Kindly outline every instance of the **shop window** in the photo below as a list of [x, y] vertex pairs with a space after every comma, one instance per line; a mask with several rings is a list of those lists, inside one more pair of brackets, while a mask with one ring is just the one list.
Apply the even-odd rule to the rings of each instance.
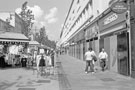
[[99, 50], [101, 53], [102, 48], [104, 48], [104, 38], [101, 38], [99, 41]]

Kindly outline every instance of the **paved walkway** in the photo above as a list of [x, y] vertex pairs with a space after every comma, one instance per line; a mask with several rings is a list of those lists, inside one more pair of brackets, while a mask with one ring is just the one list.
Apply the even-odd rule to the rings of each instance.
[[34, 71], [22, 68], [11, 68], [9, 69], [3, 69], [5, 70], [0, 69], [0, 90], [59, 90], [59, 85], [57, 75], [51, 75], [47, 77], [41, 77], [40, 75], [37, 79], [37, 74], [35, 73], [34, 75], [33, 72]]
[[105, 71], [106, 72], [98, 71], [97, 73], [91, 74], [92, 73], [85, 74], [84, 71], [85, 66], [85, 62], [82, 61], [66, 55], [61, 55], [57, 60], [62, 63], [59, 63], [59, 68], [61, 68], [61, 70], [59, 69], [61, 71], [58, 71], [59, 78], [60, 90], [135, 90], [135, 79], [129, 77], [123, 76], [119, 74], [113, 72]]

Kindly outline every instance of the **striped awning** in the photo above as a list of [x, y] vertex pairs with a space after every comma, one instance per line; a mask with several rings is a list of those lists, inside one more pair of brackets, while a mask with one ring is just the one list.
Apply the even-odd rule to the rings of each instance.
[[1, 33], [0, 36], [0, 41], [9, 42], [29, 42], [29, 40], [24, 34], [11, 32], [3, 32], [5, 33]]
[[29, 45], [39, 45], [39, 42], [35, 41], [29, 41]]

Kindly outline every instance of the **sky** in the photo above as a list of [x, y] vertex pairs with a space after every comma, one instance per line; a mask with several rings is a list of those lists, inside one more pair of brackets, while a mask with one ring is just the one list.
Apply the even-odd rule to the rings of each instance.
[[1, 4], [0, 2], [0, 12], [14, 12], [14, 11], [18, 13], [20, 12], [20, 9], [23, 3], [26, 1], [28, 2], [28, 8], [32, 10], [35, 17], [33, 29], [34, 29], [38, 30], [40, 27], [45, 26], [47, 35], [48, 35], [49, 39], [57, 41], [59, 40], [60, 33], [66, 17], [70, 6], [72, 1], [73, 0], [0, 0]]

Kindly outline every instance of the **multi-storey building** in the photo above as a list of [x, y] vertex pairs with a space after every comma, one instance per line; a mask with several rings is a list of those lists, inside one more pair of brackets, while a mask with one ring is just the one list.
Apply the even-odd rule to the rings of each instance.
[[[85, 25], [91, 21], [101, 13], [108, 7], [108, 1], [110, 0], [103, 0], [105, 1], [101, 0], [103, 1], [99, 0], [101, 1], [97, 0], [73, 0], [69, 11], [66, 19], [63, 26], [62, 31], [62, 35], [61, 39], [64, 39], [66, 42], [66, 38], [70, 37], [71, 36], [70, 34], [74, 33], [74, 32], [80, 28], [81, 28]], [[62, 41], [61, 42], [62, 44]]]
[[99, 53], [101, 48], [105, 48], [105, 49], [108, 54], [108, 60], [107, 65], [108, 63], [108, 69], [112, 71], [117, 72], [123, 75], [135, 77], [135, 58], [134, 54], [135, 50], [134, 41], [135, 43], [134, 34], [134, 16], [135, 18], [134, 11], [135, 9], [134, 0], [73, 0], [71, 5], [67, 16], [62, 29], [60, 41], [57, 44], [62, 46], [60, 47], [64, 47], [63, 50], [66, 54], [70, 55], [79, 59], [82, 60], [84, 59], [84, 54], [90, 46], [91, 48], [92, 46], [98, 57], [98, 53]]
[[9, 31], [14, 31], [14, 27], [6, 22], [0, 19], [0, 32]]
[[26, 28], [26, 25], [22, 18], [17, 14], [14, 12], [0, 12], [0, 16], [1, 24], [0, 23], [1, 27], [0, 25], [0, 31], [6, 31], [10, 32], [21, 33], [27, 36], [29, 35], [27, 35], [28, 33], [28, 32]]

